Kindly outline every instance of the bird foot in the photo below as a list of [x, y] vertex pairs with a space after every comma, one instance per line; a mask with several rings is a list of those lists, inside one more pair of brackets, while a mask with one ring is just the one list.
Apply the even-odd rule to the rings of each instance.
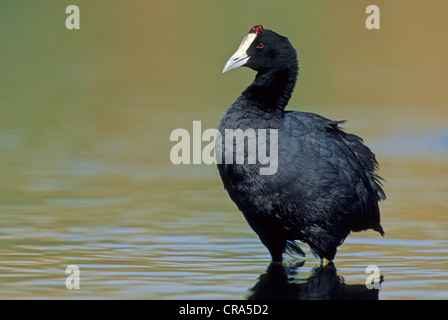
[[324, 257], [321, 261], [321, 265], [324, 267], [331, 263], [331, 261], [325, 258]]

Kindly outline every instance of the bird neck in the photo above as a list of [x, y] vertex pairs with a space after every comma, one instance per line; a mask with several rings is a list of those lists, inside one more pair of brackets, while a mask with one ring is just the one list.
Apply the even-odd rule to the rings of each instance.
[[298, 74], [298, 65], [295, 63], [287, 68], [264, 71], [259, 71], [256, 76], [253, 82], [242, 94], [247, 99], [255, 106], [268, 112], [284, 110], [290, 99], [295, 86]]

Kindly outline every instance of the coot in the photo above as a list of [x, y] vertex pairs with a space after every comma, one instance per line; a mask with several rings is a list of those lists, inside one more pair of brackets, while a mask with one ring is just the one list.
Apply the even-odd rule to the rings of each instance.
[[227, 161], [229, 151], [235, 159], [242, 151], [247, 158], [251, 155], [248, 146], [249, 135], [243, 135], [245, 143], [244, 152], [236, 146], [236, 140], [229, 144], [217, 140], [216, 153], [224, 160], [218, 163], [218, 169], [225, 188], [252, 228], [269, 251], [274, 262], [281, 262], [284, 251], [305, 255], [295, 240], [307, 243], [314, 254], [324, 261], [334, 259], [338, 247], [351, 232], [372, 229], [384, 235], [380, 220], [379, 201], [386, 198], [381, 186], [381, 179], [377, 174], [378, 164], [374, 155], [359, 136], [343, 132], [340, 127], [341, 121], [333, 121], [313, 113], [284, 110], [296, 84], [299, 69], [296, 51], [287, 38], [257, 25], [252, 28], [235, 53], [224, 66], [224, 73], [241, 66], [249, 67], [257, 72], [253, 83], [247, 87], [227, 111], [220, 124], [219, 131], [224, 138], [229, 129], [255, 133], [254, 139], [263, 139], [277, 144], [265, 144], [277, 147], [265, 153], [277, 157], [277, 167], [273, 174], [260, 174], [260, 170], [265, 164], [258, 155], [255, 162], [246, 161], [238, 164], [233, 161]]

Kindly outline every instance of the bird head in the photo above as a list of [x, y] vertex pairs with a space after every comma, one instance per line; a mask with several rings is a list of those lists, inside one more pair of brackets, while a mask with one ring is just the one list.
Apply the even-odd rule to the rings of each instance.
[[276, 69], [285, 67], [288, 68], [288, 64], [297, 65], [297, 55], [295, 50], [287, 38], [269, 30], [264, 29], [262, 25], [257, 25], [250, 29], [248, 34], [243, 40], [235, 53], [230, 58], [225, 65], [222, 72], [225, 73], [241, 66], [245, 66], [257, 71], [262, 72], [275, 68]]

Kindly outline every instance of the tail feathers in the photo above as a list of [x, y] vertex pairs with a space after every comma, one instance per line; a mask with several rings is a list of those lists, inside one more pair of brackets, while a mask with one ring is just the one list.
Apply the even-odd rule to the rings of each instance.
[[286, 242], [285, 253], [287, 254], [292, 257], [293, 257], [298, 254], [299, 255], [303, 257], [305, 256], [305, 254], [301, 248], [295, 241], [289, 240]]
[[383, 236], [385, 235], [385, 233], [381, 225], [379, 223], [379, 225], [372, 229], [380, 233], [382, 237]]

